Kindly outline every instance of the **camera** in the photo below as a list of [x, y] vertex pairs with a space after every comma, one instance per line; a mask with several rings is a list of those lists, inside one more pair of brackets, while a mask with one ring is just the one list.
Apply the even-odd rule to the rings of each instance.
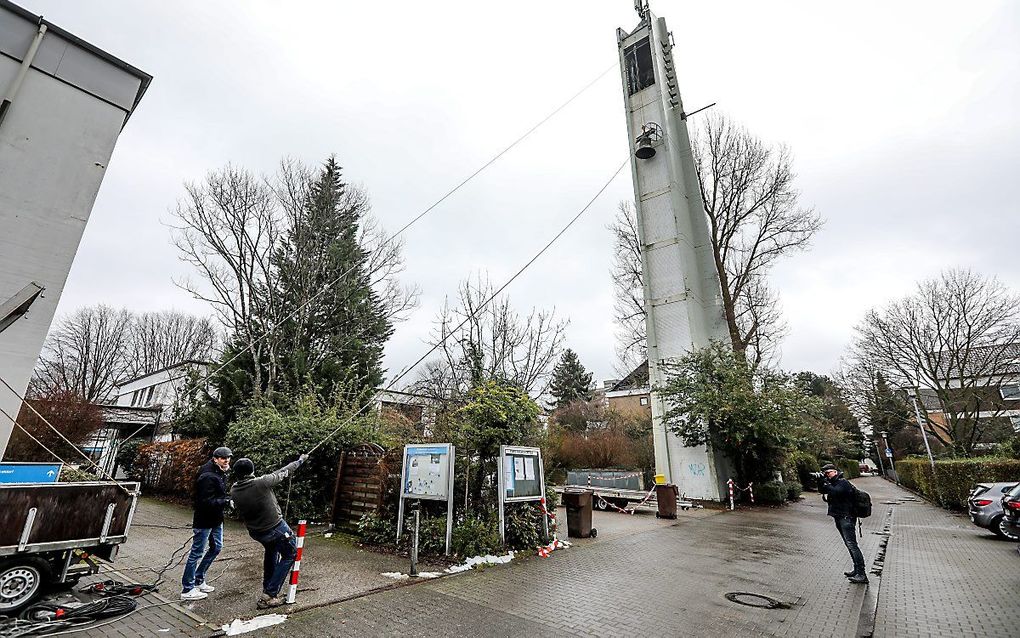
[[824, 473], [822, 472], [813, 472], [809, 474], [813, 478], [818, 481], [822, 481], [826, 478]]

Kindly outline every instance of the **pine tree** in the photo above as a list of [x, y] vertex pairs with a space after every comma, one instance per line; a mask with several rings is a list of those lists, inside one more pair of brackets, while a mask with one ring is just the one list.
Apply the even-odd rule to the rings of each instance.
[[562, 407], [575, 400], [591, 400], [592, 396], [591, 387], [592, 373], [586, 371], [575, 352], [568, 348], [563, 353], [560, 360], [553, 369], [550, 391], [555, 400], [555, 407]]
[[367, 392], [383, 382], [382, 358], [384, 345], [393, 329], [372, 286], [367, 264], [369, 255], [358, 243], [361, 218], [368, 209], [364, 198], [350, 196], [335, 157], [330, 157], [310, 185], [306, 205], [296, 215], [276, 256], [279, 273], [279, 292], [284, 316], [289, 316], [282, 328], [280, 372], [282, 389], [292, 393], [305, 388], [313, 389], [326, 400], [341, 392], [349, 399], [365, 401]]

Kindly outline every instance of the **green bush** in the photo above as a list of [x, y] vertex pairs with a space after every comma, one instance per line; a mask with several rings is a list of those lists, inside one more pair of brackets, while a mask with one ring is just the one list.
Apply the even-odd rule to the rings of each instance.
[[395, 543], [396, 531], [396, 527], [395, 522], [386, 517], [382, 517], [376, 514], [364, 514], [358, 524], [358, 533], [364, 543], [370, 545], [387, 545]]
[[820, 464], [817, 457], [807, 452], [799, 451], [795, 451], [789, 455], [784, 473], [784, 479], [792, 480], [795, 475], [802, 487], [815, 485], [815, 481], [809, 474], [820, 471]]
[[498, 526], [498, 522], [494, 520], [470, 517], [457, 523], [452, 533], [451, 546], [451, 553], [463, 557], [469, 557], [494, 553], [500, 553], [500, 542]]
[[792, 501], [798, 500], [803, 490], [801, 483], [793, 481], [786, 483], [787, 494], [787, 498]]
[[860, 477], [860, 464], [858, 460], [843, 458], [838, 458], [833, 462], [843, 474], [846, 479], [852, 479]]
[[1020, 480], [1020, 460], [997, 457], [976, 457], [978, 458], [936, 460], [934, 477], [928, 459], [914, 458], [902, 459], [896, 463], [896, 470], [903, 485], [920, 493], [930, 500], [946, 508], [965, 509], [970, 490], [977, 482], [1003, 482]]
[[78, 467], [63, 465], [58, 478], [58, 482], [89, 482], [98, 480], [95, 475]]
[[787, 488], [787, 484], [779, 481], [770, 481], [759, 485], [755, 484], [753, 489], [756, 502], [766, 504], [780, 504], [786, 502], [788, 495]]
[[324, 443], [294, 475], [277, 489], [277, 497], [290, 519], [305, 518], [314, 521], [325, 520], [330, 508], [336, 477], [338, 459], [342, 450], [352, 445], [372, 441], [375, 434], [365, 419], [351, 418], [351, 413], [334, 407], [323, 408], [313, 396], [300, 400], [290, 408], [282, 408], [266, 403], [250, 406], [241, 417], [229, 426], [226, 445], [234, 452], [235, 458], [248, 457], [254, 462], [256, 475], [270, 473], [293, 461], [325, 439]]
[[130, 475], [138, 455], [139, 448], [147, 442], [143, 439], [133, 439], [121, 444], [116, 456], [116, 464], [125, 474]]

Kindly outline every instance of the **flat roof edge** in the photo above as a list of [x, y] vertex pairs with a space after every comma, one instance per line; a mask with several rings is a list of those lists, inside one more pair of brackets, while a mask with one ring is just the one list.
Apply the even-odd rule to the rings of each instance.
[[139, 89], [128, 114], [128, 118], [140, 102], [151, 82], [152, 76], [119, 58], [105, 51], [26, 9], [8, 0], [0, 0], [0, 7], [33, 23], [47, 25], [47, 30], [100, 58], [110, 64], [140, 79]]

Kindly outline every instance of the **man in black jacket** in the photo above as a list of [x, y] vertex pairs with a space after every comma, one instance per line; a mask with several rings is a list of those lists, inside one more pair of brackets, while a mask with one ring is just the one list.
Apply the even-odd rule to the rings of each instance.
[[226, 488], [226, 471], [230, 469], [231, 449], [219, 446], [213, 453], [211, 460], [202, 466], [196, 478], [194, 494], [193, 541], [182, 579], [182, 590], [181, 599], [189, 601], [206, 598], [216, 588], [205, 582], [206, 573], [221, 550], [223, 545], [222, 539], [223, 513], [230, 500]]
[[853, 561], [853, 572], [844, 572], [851, 583], [868, 583], [865, 566], [865, 560], [857, 542], [856, 534], [857, 530], [857, 519], [854, 508], [856, 488], [842, 475], [834, 465], [826, 464], [821, 468], [825, 479], [819, 483], [819, 492], [827, 496], [828, 515], [834, 518], [836, 527], [840, 534], [848, 550]]
[[254, 476], [254, 464], [250, 459], [242, 458], [234, 464], [234, 474], [237, 480], [231, 488], [231, 497], [237, 512], [242, 516], [251, 538], [264, 546], [263, 581], [263, 592], [257, 604], [259, 609], [279, 606], [284, 602], [278, 597], [283, 583], [294, 562], [297, 551], [294, 534], [284, 520], [273, 489], [306, 461], [308, 456], [304, 454], [295, 461], [272, 473], [257, 477]]

